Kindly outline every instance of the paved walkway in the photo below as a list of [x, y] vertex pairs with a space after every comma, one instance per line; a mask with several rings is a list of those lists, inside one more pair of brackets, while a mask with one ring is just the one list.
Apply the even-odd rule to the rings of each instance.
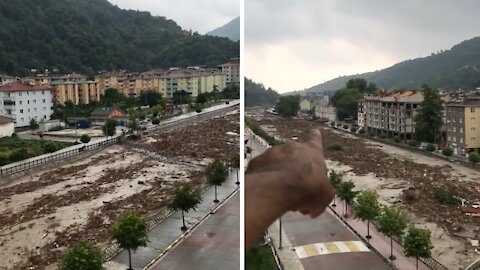
[[240, 197], [238, 191], [234, 196], [218, 209], [218, 211], [195, 229], [191, 234], [165, 257], [149, 269], [154, 270], [185, 270], [189, 269], [204, 270], [222, 270], [226, 269], [231, 270], [240, 269]]
[[[373, 224], [370, 224], [370, 234], [372, 237], [370, 240], [366, 239], [367, 229], [367, 223], [360, 220], [355, 219], [353, 215], [350, 212], [350, 207], [349, 210], [349, 214], [348, 218], [341, 218], [346, 222], [356, 231], [362, 236], [363, 240], [368, 242], [386, 258], [387, 258], [391, 255], [390, 239], [378, 231]], [[397, 243], [398, 242], [393, 241], [393, 255], [397, 258], [391, 262], [399, 269], [406, 270], [416, 270], [416, 259], [412, 257], [406, 257], [404, 254], [404, 248]], [[339, 215], [343, 216], [345, 206], [345, 202], [337, 199], [335, 211], [339, 212]], [[426, 270], [431, 269], [421, 261], [419, 261], [419, 270]]]
[[[148, 234], [149, 242], [147, 247], [139, 248], [134, 254], [132, 251], [132, 267], [135, 269], [142, 269], [148, 265], [162, 253], [167, 249], [171, 248], [171, 244], [184, 235], [181, 229], [182, 223], [181, 212], [178, 211], [152, 229]], [[218, 205], [213, 202], [214, 198], [214, 187], [209, 187], [203, 195], [203, 201], [194, 212], [185, 213], [185, 219], [188, 229], [201, 221], [205, 216], [210, 214], [212, 209]], [[218, 198], [221, 202], [237, 189], [236, 180], [236, 171], [233, 171], [229, 176], [225, 184], [218, 188]], [[115, 270], [126, 269], [128, 265], [128, 252], [124, 250], [116, 256], [110, 261], [105, 264], [106, 270]]]

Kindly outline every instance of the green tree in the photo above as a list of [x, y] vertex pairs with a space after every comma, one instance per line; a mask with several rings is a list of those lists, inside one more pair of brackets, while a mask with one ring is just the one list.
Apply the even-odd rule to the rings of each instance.
[[91, 137], [89, 135], [85, 134], [83, 134], [80, 139], [81, 142], [87, 144], [85, 143], [89, 143], [91, 141]]
[[[332, 170], [329, 176], [330, 182], [332, 186], [335, 190], [338, 190], [339, 187], [342, 182], [342, 175], [338, 173], [334, 170]], [[333, 207], [336, 207], [336, 200], [337, 192], [335, 192], [333, 202]]]
[[148, 226], [147, 222], [142, 215], [134, 211], [130, 211], [122, 214], [117, 220], [112, 229], [112, 235], [118, 242], [121, 248], [128, 250], [129, 260], [129, 270], [133, 270], [131, 264], [131, 250], [136, 251], [140, 247], [146, 247], [148, 240], [147, 234], [148, 230]]
[[173, 93], [173, 103], [177, 105], [180, 104], [189, 104], [191, 101], [191, 94], [185, 91], [186, 90], [180, 90], [182, 91], [177, 91]]
[[234, 84], [227, 86], [223, 91], [222, 93], [224, 98], [227, 99], [239, 99], [240, 97], [240, 88], [238, 85]]
[[80, 241], [71, 248], [64, 254], [61, 266], [61, 270], [103, 270], [103, 257], [102, 253], [91, 244], [87, 241]]
[[5, 154], [1, 153], [0, 154], [0, 166], [3, 166], [8, 164], [9, 163], [9, 159], [8, 158]]
[[431, 250], [433, 246], [431, 242], [431, 233], [428, 229], [415, 228], [414, 226], [410, 226], [407, 233], [404, 238], [404, 242], [403, 242], [405, 250], [405, 255], [408, 257], [416, 257], [416, 269], [418, 270], [418, 258], [429, 258], [431, 255]]
[[29, 154], [27, 149], [26, 148], [23, 148], [16, 150], [11, 153], [9, 157], [9, 159], [11, 163], [16, 162], [27, 159], [29, 158]]
[[374, 191], [370, 191], [366, 190], [368, 191], [363, 191], [359, 193], [357, 197], [357, 202], [353, 206], [353, 211], [356, 217], [363, 221], [367, 221], [367, 234], [366, 238], [368, 239], [372, 238], [369, 232], [369, 226], [371, 221], [375, 220], [378, 215], [379, 215], [381, 210], [380, 205], [378, 201], [378, 194]]
[[399, 210], [395, 208], [391, 207], [384, 207], [381, 212], [377, 219], [378, 230], [388, 237], [390, 237], [391, 243], [391, 254], [389, 258], [394, 261], [396, 258], [393, 254], [393, 237], [401, 238], [402, 237], [407, 226], [407, 218], [405, 214]]
[[139, 98], [139, 101], [145, 106], [153, 107], [159, 105], [164, 106], [165, 104], [164, 100], [161, 93], [151, 90], [145, 90], [147, 91], [142, 91]]
[[300, 109], [300, 96], [280, 96], [277, 101], [276, 105], [275, 106], [275, 111], [280, 115], [284, 117], [295, 117]]
[[138, 131], [138, 129], [139, 125], [137, 120], [133, 119], [128, 122], [128, 127], [130, 132], [133, 133], [134, 131]]
[[58, 145], [55, 142], [49, 141], [47, 142], [43, 145], [44, 152], [47, 153], [51, 153], [55, 152], [59, 149]]
[[207, 94], [208, 93], [201, 93], [196, 97], [196, 101], [194, 101], [198, 104], [203, 104], [207, 102], [208, 101]]
[[427, 85], [423, 85], [422, 90], [423, 100], [417, 113], [415, 117], [415, 135], [417, 140], [426, 141], [432, 143], [436, 143], [440, 137], [441, 132], [441, 128], [443, 124], [442, 115], [443, 106], [443, 102], [440, 96], [436, 90], [431, 88]]
[[125, 97], [119, 90], [112, 88], [108, 88], [110, 89], [106, 89], [104, 95], [101, 96], [101, 101], [100, 99], [101, 104], [102, 104], [107, 107], [111, 107], [118, 104], [122, 103], [125, 99]]
[[196, 207], [202, 200], [201, 193], [197, 190], [192, 190], [189, 186], [185, 185], [180, 187], [175, 190], [174, 197], [169, 206], [169, 208], [175, 211], [181, 210], [183, 225], [180, 229], [185, 231], [187, 228], [185, 223], [184, 212], [188, 213], [191, 209], [192, 210], [196, 211]]
[[31, 130], [39, 129], [38, 128], [39, 126], [35, 118], [32, 118], [30, 121], [30, 126]]
[[344, 200], [345, 204], [345, 210], [344, 217], [348, 217], [348, 205], [351, 205], [356, 196], [358, 192], [352, 190], [355, 188], [355, 184], [350, 180], [348, 181], [342, 181], [338, 186], [337, 192], [340, 199]]
[[215, 160], [209, 164], [206, 168], [205, 173], [208, 183], [214, 185], [215, 187], [215, 198], [214, 202], [217, 203], [220, 201], [217, 198], [217, 186], [221, 186], [226, 180], [227, 175], [227, 171], [224, 165], [221, 161], [217, 160]]
[[448, 157], [453, 155], [453, 149], [449, 147], [445, 147], [447, 148], [442, 149], [442, 154], [446, 156], [448, 156]]
[[155, 118], [152, 120], [152, 124], [157, 125], [161, 124], [160, 123], [160, 119], [159, 118]]
[[336, 90], [331, 99], [331, 102], [336, 109], [337, 113], [337, 117], [341, 120], [350, 117], [356, 117], [358, 108], [358, 102], [363, 98], [363, 94], [357, 89], [342, 88], [342, 89]]
[[118, 122], [116, 120], [112, 119], [107, 119], [106, 123], [104, 124], [103, 131], [105, 136], [114, 136], [116, 133], [116, 127], [118, 124]]
[[234, 169], [236, 170], [237, 174], [237, 179], [236, 184], [238, 185], [240, 184], [239, 180], [240, 164], [240, 156], [237, 154], [235, 154], [231, 157], [230, 162], [230, 166]]

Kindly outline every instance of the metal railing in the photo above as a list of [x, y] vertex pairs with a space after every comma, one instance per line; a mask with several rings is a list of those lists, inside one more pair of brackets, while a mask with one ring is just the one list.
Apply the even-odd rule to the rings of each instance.
[[62, 160], [66, 158], [86, 152], [98, 149], [113, 144], [117, 143], [119, 141], [119, 137], [108, 139], [107, 140], [92, 144], [85, 145], [74, 149], [57, 153], [48, 154], [44, 157], [29, 161], [24, 161], [12, 166], [8, 165], [0, 168], [0, 177], [7, 176], [22, 172], [54, 161]]

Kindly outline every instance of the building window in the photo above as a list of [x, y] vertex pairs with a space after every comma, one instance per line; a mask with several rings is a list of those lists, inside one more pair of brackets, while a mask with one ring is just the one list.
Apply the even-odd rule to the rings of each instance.
[[34, 108], [34, 112], [37, 112], [37, 108]]
[[20, 93], [17, 95], [22, 96], [22, 92], [18, 92]]
[[30, 104], [30, 100], [27, 100], [27, 104]]
[[24, 120], [23, 116], [21, 119], [22, 123]]
[[471, 140], [472, 143], [476, 143], [476, 137], [472, 137]]
[[456, 141], [456, 137], [454, 135], [453, 140], [455, 143]]
[[454, 116], [453, 118], [453, 122], [455, 123], [456, 122], [456, 118]]
[[456, 127], [453, 127], [453, 131], [455, 134], [456, 130]]
[[43, 99], [43, 103], [46, 103], [46, 101], [47, 100]]
[[33, 103], [36, 104], [36, 100], [33, 100]]
[[45, 95], [45, 91], [42, 91], [42, 95]]
[[460, 138], [460, 143], [463, 143], [463, 138]]
[[473, 113], [475, 112], [475, 108], [473, 106], [471, 109], [472, 114]]
[[463, 123], [463, 118], [459, 118], [459, 123]]
[[476, 128], [474, 127], [472, 127], [471, 130], [472, 133], [476, 132]]
[[447, 137], [448, 142], [449, 141], [451, 141], [451, 136], [449, 134]]
[[475, 121], [477, 119], [475, 117], [471, 117], [471, 121]]
[[459, 132], [462, 133], [463, 133], [463, 128], [460, 128]]

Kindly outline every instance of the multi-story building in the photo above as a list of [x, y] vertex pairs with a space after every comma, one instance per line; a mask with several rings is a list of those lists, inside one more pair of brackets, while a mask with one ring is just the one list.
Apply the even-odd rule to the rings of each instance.
[[229, 84], [239, 84], [240, 82], [240, 60], [239, 58], [236, 58], [232, 59], [227, 63], [220, 65], [221, 72], [226, 75], [226, 83]]
[[447, 143], [453, 150], [455, 155], [462, 155], [464, 156], [471, 151], [480, 149], [480, 93], [475, 93], [464, 97], [459, 97], [446, 104], [446, 123], [445, 123], [447, 135]]
[[60, 81], [67, 82], [86, 81], [87, 77], [83, 75], [75, 73], [71, 73], [73, 74], [38, 74], [34, 76], [25, 77], [24, 79], [27, 80], [33, 81], [35, 85], [38, 85], [50, 87], [52, 84], [52, 82], [56, 82]]
[[45, 86], [35, 85], [32, 83], [27, 83], [20, 81], [15, 81], [15, 82], [0, 86], [0, 115], [10, 118], [15, 119], [15, 127], [22, 127], [29, 126], [31, 119], [35, 119], [38, 122], [44, 120], [49, 120], [52, 113], [52, 100], [53, 98], [51, 89]]
[[12, 83], [18, 79], [16, 77], [0, 74], [0, 85], [9, 84], [7, 83]]
[[88, 104], [93, 101], [100, 101], [101, 91], [100, 93], [99, 83], [96, 81], [79, 81], [71, 82], [59, 81], [55, 81], [51, 83], [53, 91], [53, 99], [54, 103], [60, 104], [64, 105], [66, 101], [72, 101], [75, 105], [84, 104]]
[[415, 130], [414, 125], [414, 117], [423, 99], [423, 95], [417, 91], [396, 91], [394, 92], [388, 92], [372, 96], [365, 96], [363, 100], [359, 101], [358, 106], [358, 118], [357, 122], [359, 126], [365, 128], [367, 132], [382, 133], [391, 136], [399, 136], [404, 139], [410, 139]]

